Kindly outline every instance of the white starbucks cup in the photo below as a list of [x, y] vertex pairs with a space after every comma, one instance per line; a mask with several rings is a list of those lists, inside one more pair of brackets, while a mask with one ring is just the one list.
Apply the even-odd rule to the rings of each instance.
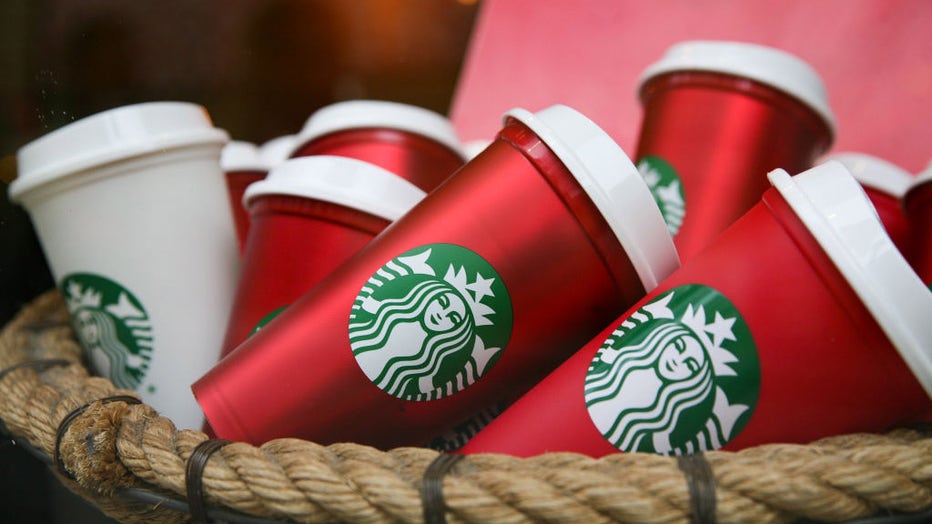
[[186, 102], [153, 102], [116, 108], [79, 120], [35, 140], [18, 150], [18, 176], [9, 187], [10, 199], [27, 208], [54, 277], [65, 298], [79, 340], [94, 370], [119, 387], [138, 391], [142, 399], [183, 428], [200, 428], [204, 417], [188, 386], [217, 362], [238, 274], [238, 249], [220, 160], [221, 148], [229, 139], [225, 131], [215, 128], [204, 108]]

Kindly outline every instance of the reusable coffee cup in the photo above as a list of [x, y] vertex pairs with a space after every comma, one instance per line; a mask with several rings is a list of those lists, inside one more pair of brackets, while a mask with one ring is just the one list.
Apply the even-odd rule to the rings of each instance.
[[535, 383], [678, 266], [675, 250], [657, 206], [632, 162], [604, 131], [576, 110], [558, 105], [533, 113], [517, 108], [505, 114], [503, 128], [491, 145], [329, 275], [243, 343], [192, 387], [218, 437], [258, 443], [286, 435], [324, 443], [351, 441], [385, 448], [424, 443], [499, 401], [511, 402]]
[[321, 155], [288, 160], [272, 170], [266, 178], [249, 186], [243, 198], [243, 206], [249, 210], [251, 229], [246, 243], [241, 274], [221, 355], [226, 355], [253, 332], [302, 295], [424, 197], [425, 193], [397, 175], [371, 164], [351, 158]]
[[841, 152], [828, 155], [825, 160], [835, 160], [841, 162], [862, 186], [867, 194], [888, 234], [904, 256], [909, 256], [911, 237], [908, 221], [903, 210], [902, 199], [915, 176], [892, 163], [872, 155], [855, 152]]
[[93, 369], [119, 387], [138, 391], [143, 399], [182, 428], [199, 428], [204, 418], [189, 389], [191, 383], [216, 364], [234, 292], [238, 270], [238, 253], [220, 158], [228, 134], [214, 127], [204, 107], [184, 102], [153, 102], [116, 108], [81, 119], [29, 143], [18, 151], [19, 176], [9, 187], [10, 198], [27, 208], [52, 271], [72, 316], [76, 334]]
[[756, 205], [706, 249], [686, 263], [461, 448], [462, 453], [493, 452], [527, 456], [545, 452], [574, 451], [594, 456], [634, 451], [681, 455], [722, 447], [733, 450], [773, 442], [803, 443], [834, 434], [884, 430], [932, 409], [932, 297], [883, 230], [866, 195], [842, 164], [829, 161], [792, 178], [782, 169], [768, 174], [773, 186]]
[[817, 158], [829, 148], [833, 140], [835, 123], [821, 79], [807, 63], [780, 50], [747, 43], [719, 41], [688, 41], [673, 45], [659, 61], [651, 65], [642, 73], [638, 91], [644, 112], [635, 159], [663, 212], [681, 259], [685, 262], [755, 204], [769, 185], [764, 174], [778, 167], [797, 173], [812, 166]]
[[292, 157], [323, 154], [351, 157], [378, 165], [404, 178], [426, 192], [432, 191], [465, 163], [466, 157], [459, 139], [451, 123], [446, 117], [421, 107], [393, 102], [373, 100], [354, 100], [329, 105], [315, 111], [308, 119], [296, 138]]
[[221, 152], [220, 165], [225, 175], [229, 200], [229, 205], [232, 212], [238, 244], [241, 252], [244, 247], [249, 228], [249, 216], [242, 204], [243, 194], [249, 185], [266, 177], [269, 169], [269, 163], [261, 156], [259, 147], [252, 143], [244, 141], [230, 141], [223, 148]]
[[909, 260], [915, 270], [926, 284], [932, 286], [932, 164], [912, 181], [903, 198], [903, 205], [910, 227], [912, 239]]

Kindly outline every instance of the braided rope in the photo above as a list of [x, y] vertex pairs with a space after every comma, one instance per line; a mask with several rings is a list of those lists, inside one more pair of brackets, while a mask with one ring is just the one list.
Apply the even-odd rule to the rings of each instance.
[[[178, 429], [148, 405], [99, 399], [135, 393], [116, 389], [108, 380], [90, 376], [81, 363], [81, 351], [66, 323], [68, 318], [60, 295], [50, 291], [30, 304], [0, 333], [0, 370], [31, 360], [64, 359], [72, 365], [22, 365], [0, 377], [0, 418], [12, 434], [51, 457], [61, 421], [74, 409], [90, 404], [61, 435], [61, 463], [75, 480], [62, 479], [68, 486], [123, 522], [184, 521], [191, 517], [161, 507], [123, 500], [118, 493], [128, 488], [144, 488], [184, 500], [186, 464], [193, 451], [209, 437], [200, 431]], [[785, 522], [803, 519], [842, 521], [895, 512], [913, 513], [932, 509], [932, 433], [903, 429], [882, 435], [860, 434], [828, 438], [808, 445], [765, 445], [737, 452], [714, 451], [705, 454], [715, 485], [715, 517], [718, 522]], [[400, 448], [384, 451], [350, 442], [325, 446], [297, 439], [277, 439], [258, 447], [239, 442], [222, 446], [205, 460], [201, 481], [207, 505], [274, 520], [304, 522], [424, 522], [421, 482], [439, 452], [423, 448]], [[597, 459], [569, 453], [552, 453], [526, 459], [494, 454], [472, 455], [457, 461], [441, 480], [446, 522], [515, 522], [550, 521], [686, 523], [693, 517], [689, 485], [675, 458], [642, 453], [618, 454]]]

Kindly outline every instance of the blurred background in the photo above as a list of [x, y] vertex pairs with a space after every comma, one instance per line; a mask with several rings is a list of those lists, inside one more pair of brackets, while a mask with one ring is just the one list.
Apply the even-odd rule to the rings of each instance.
[[[205, 106], [216, 124], [236, 139], [259, 143], [281, 135], [296, 133], [313, 110], [336, 101], [365, 98], [398, 101], [447, 114], [478, 8], [478, 0], [161, 0], [3, 0], [0, 4], [0, 191], [0, 325], [4, 325], [25, 303], [54, 285], [26, 213], [6, 198], [7, 186], [16, 174], [15, 153], [20, 146], [74, 120], [117, 106], [156, 100], [190, 101]], [[0, 522], [108, 522], [96, 510], [64, 490], [40, 462], [5, 440], [0, 443]]]

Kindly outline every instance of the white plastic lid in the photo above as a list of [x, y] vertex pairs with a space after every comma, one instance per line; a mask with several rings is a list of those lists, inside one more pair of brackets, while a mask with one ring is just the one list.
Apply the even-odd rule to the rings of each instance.
[[867, 154], [854, 152], [840, 152], [826, 156], [825, 161], [835, 160], [841, 162], [855, 178], [861, 184], [889, 195], [896, 198], [902, 198], [914, 178], [910, 173], [886, 160]]
[[352, 129], [369, 128], [385, 128], [406, 131], [426, 137], [444, 145], [465, 159], [462, 144], [451, 122], [445, 117], [427, 109], [416, 106], [394, 102], [374, 100], [354, 100], [332, 104], [316, 110], [307, 120], [297, 136], [289, 156], [293, 155], [298, 149], [312, 140], [330, 133]]
[[463, 149], [467, 159], [472, 159], [489, 146], [492, 142], [491, 140], [483, 139], [476, 139], [464, 143]]
[[284, 135], [269, 140], [263, 143], [259, 147], [259, 153], [267, 165], [271, 168], [287, 160], [293, 150], [295, 145], [296, 135]]
[[662, 280], [679, 267], [679, 260], [673, 242], [661, 213], [646, 184], [631, 160], [612, 138], [593, 122], [577, 111], [564, 105], [555, 105], [533, 114], [519, 107], [506, 112], [503, 119], [513, 118], [527, 126], [552, 150], [576, 179], [605, 219], [626, 252], [646, 291], [650, 291]]
[[687, 70], [716, 72], [748, 78], [780, 90], [802, 101], [823, 118], [829, 128], [830, 133], [834, 136], [836, 128], [835, 118], [829, 106], [825, 87], [818, 73], [807, 63], [795, 56], [781, 50], [750, 43], [723, 41], [687, 41], [673, 45], [659, 61], [649, 66], [642, 74], [639, 80], [639, 89], [651, 78], [670, 72]]
[[914, 374], [928, 395], [932, 397], [932, 320], [932, 295], [894, 245], [886, 233], [864, 191], [843, 164], [830, 160], [793, 177], [780, 168], [771, 172], [767, 176], [818, 242], [872, 315]]
[[913, 180], [913, 185], [916, 185], [932, 180], [932, 162], [931, 160], [927, 167], [916, 175]]
[[316, 155], [287, 160], [272, 169], [264, 180], [258, 181], [247, 186], [243, 198], [243, 205], [247, 207], [252, 199], [264, 195], [287, 195], [315, 199], [334, 203], [372, 214], [394, 222], [420, 201], [426, 193], [401, 177], [375, 165], [352, 158], [326, 155]]
[[24, 192], [62, 177], [111, 162], [167, 149], [206, 143], [224, 144], [230, 139], [225, 131], [213, 127], [210, 117], [204, 108], [198, 105], [184, 102], [150, 102], [112, 109], [78, 120], [37, 139], [21, 148], [17, 153], [18, 177], [9, 188], [10, 198], [16, 201]]
[[260, 155], [259, 147], [250, 142], [234, 140], [224, 145], [221, 151], [220, 165], [224, 172], [237, 171], [267, 171], [269, 167], [265, 161]]

